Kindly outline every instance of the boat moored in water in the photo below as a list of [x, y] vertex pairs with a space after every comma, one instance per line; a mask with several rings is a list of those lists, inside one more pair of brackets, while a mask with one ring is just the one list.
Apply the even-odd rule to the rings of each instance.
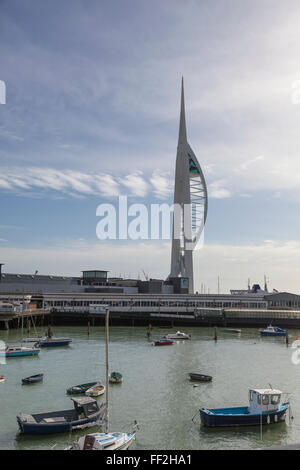
[[93, 387], [98, 384], [97, 383], [95, 380], [94, 382], [86, 383], [74, 386], [71, 387], [67, 389], [67, 393], [70, 394], [82, 394], [92, 387]]
[[4, 383], [6, 379], [6, 377], [4, 376], [0, 376], [0, 383]]
[[161, 340], [156, 340], [153, 342], [154, 346], [166, 346], [173, 345], [174, 341], [173, 340], [165, 339], [159, 339]]
[[98, 383], [87, 390], [86, 389], [85, 395], [92, 397], [94, 397], [99, 396], [104, 394], [105, 390], [106, 389], [104, 385], [99, 382]]
[[44, 376], [44, 374], [42, 373], [40, 374], [38, 374], [22, 379], [22, 383], [25, 384], [30, 384], [39, 382], [43, 380]]
[[68, 346], [72, 341], [72, 339], [68, 338], [44, 338], [40, 340], [35, 344], [39, 347], [49, 347]]
[[126, 450], [135, 439], [137, 434], [134, 432], [129, 433], [121, 432], [111, 432], [109, 433], [99, 433], [89, 434], [80, 438], [78, 441], [66, 449], [64, 450]]
[[190, 380], [195, 381], [205, 382], [209, 382], [212, 381], [212, 376], [196, 373], [189, 373]]
[[117, 372], [113, 371], [115, 372], [111, 372], [111, 374], [109, 376], [109, 382], [112, 383], [122, 383], [123, 381], [123, 377], [121, 373]]
[[281, 403], [281, 397], [282, 393], [280, 390], [268, 389], [251, 389], [249, 392], [249, 406], [243, 407], [224, 408], [212, 409], [200, 409], [200, 416], [202, 424], [209, 427], [246, 426], [253, 425], [261, 425], [277, 423], [285, 420], [287, 411], [289, 407], [289, 402]]
[[89, 397], [80, 397], [72, 399], [75, 409], [35, 414], [25, 414], [21, 413], [17, 415], [17, 420], [21, 433], [26, 434], [50, 434], [64, 432], [70, 432], [79, 429], [96, 425], [102, 420], [105, 414], [106, 406], [105, 404], [99, 405], [96, 400]]
[[175, 333], [168, 334], [163, 336], [163, 338], [173, 340], [190, 340], [192, 336], [185, 333], [178, 331]]
[[260, 331], [261, 336], [286, 336], [287, 333], [286, 330], [280, 328], [276, 326], [269, 325], [265, 330], [260, 330]]
[[0, 356], [3, 356], [8, 358], [13, 357], [34, 356], [38, 355], [40, 353], [40, 349], [36, 347], [32, 347], [14, 346], [7, 346], [4, 350], [0, 351]]

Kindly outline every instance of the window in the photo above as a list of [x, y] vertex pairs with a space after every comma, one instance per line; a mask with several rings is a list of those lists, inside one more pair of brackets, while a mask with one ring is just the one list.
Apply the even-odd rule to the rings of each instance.
[[269, 403], [269, 395], [262, 395], [262, 404], [264, 405], [268, 405]]
[[249, 392], [249, 401], [252, 401], [253, 399], [253, 392], [251, 389]]
[[271, 404], [273, 405], [277, 405], [279, 403], [280, 399], [280, 395], [272, 395], [271, 398]]

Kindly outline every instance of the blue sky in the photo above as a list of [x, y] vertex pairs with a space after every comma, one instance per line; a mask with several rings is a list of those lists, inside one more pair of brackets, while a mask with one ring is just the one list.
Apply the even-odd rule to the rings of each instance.
[[181, 75], [185, 77], [186, 110], [189, 141], [204, 171], [209, 191], [209, 209], [203, 249], [195, 253], [196, 289], [203, 283], [212, 291], [216, 290], [218, 274], [224, 293], [231, 287], [246, 287], [248, 278], [261, 283], [265, 273], [269, 278], [271, 287], [300, 293], [300, 224], [298, 215], [300, 202], [300, 35], [298, 25], [300, 6], [298, 1], [263, 0], [181, 1], [99, 0], [77, 1], [0, 0], [0, 79], [5, 81], [7, 89], [6, 105], [0, 105], [0, 256], [8, 272], [28, 272], [77, 274], [84, 268], [107, 268], [114, 274], [136, 275], [143, 269], [154, 277], [166, 277], [170, 262], [170, 244], [147, 242], [100, 242], [96, 237], [96, 207], [103, 202], [116, 202], [117, 194], [127, 194], [132, 202], [171, 202], [177, 142]]

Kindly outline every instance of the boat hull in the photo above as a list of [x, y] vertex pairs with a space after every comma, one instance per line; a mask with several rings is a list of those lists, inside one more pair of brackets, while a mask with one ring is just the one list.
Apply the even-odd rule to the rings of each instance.
[[[200, 409], [201, 424], [210, 427], [220, 427], [243, 426], [274, 424], [285, 420], [287, 410], [289, 405], [287, 404], [282, 404], [277, 411], [264, 412], [261, 414], [251, 414], [247, 413], [248, 407], [223, 409], [224, 413], [221, 413], [221, 410], [214, 410]], [[214, 411], [218, 411], [218, 413], [214, 415]]]
[[37, 344], [41, 347], [54, 347], [65, 346], [69, 346], [72, 340], [67, 338], [65, 339], [55, 339], [39, 340]]
[[286, 332], [273, 332], [261, 331], [260, 334], [262, 336], [278, 337], [282, 337], [286, 336]]

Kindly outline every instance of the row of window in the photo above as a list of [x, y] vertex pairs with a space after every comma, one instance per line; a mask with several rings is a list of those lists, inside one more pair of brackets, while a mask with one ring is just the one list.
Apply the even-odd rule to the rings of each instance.
[[226, 302], [202, 301], [182, 301], [160, 300], [155, 301], [151, 300], [110, 300], [105, 299], [101, 300], [56, 300], [45, 302], [44, 307], [89, 307], [89, 305], [96, 305], [107, 304], [113, 307], [119, 306], [120, 307], [182, 307], [205, 308], [243, 308], [260, 309], [267, 308], [267, 304], [264, 302], [244, 302], [240, 301]]

